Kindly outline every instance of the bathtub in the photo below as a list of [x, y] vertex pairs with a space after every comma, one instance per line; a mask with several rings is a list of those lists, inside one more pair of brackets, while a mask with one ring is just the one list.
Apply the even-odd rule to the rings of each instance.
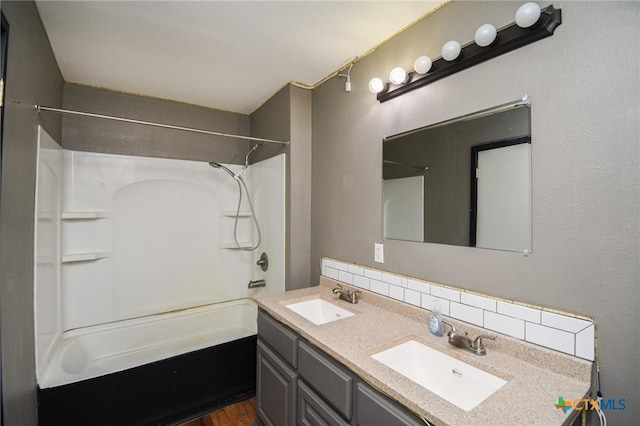
[[54, 350], [38, 380], [40, 390], [86, 380], [106, 375], [232, 341], [255, 335], [257, 331], [257, 307], [251, 298], [231, 301], [128, 320], [77, 329], [65, 332]]

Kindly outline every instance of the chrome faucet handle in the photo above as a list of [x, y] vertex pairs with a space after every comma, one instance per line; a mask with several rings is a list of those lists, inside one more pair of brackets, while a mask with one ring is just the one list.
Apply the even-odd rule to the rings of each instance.
[[493, 335], [481, 335], [476, 338], [473, 342], [472, 347], [472, 349], [476, 354], [481, 355], [485, 355], [486, 353], [486, 349], [483, 343], [483, 339], [485, 339], [496, 340], [496, 336], [495, 334]]
[[355, 291], [350, 292], [350, 303], [355, 304], [359, 303], [358, 302], [358, 298], [357, 294], [361, 293], [361, 291], [357, 290], [353, 290]]
[[451, 329], [451, 331], [447, 334], [450, 335], [451, 333], [455, 333], [457, 331], [456, 329], [452, 324], [445, 320], [441, 320], [442, 323], [449, 326]]

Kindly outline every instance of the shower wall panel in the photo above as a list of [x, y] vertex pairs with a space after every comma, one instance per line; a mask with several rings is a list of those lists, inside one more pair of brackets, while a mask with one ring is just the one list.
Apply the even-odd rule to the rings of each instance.
[[[263, 241], [260, 248], [253, 252], [238, 250], [233, 239], [234, 218], [238, 200], [238, 184], [229, 175], [202, 162], [68, 151], [64, 151], [62, 228], [62, 317], [65, 330], [274, 292], [284, 290], [284, 154], [252, 166], [247, 171], [247, 184], [255, 199], [254, 204], [262, 227]], [[238, 224], [239, 239], [252, 244], [257, 237], [245, 195], [241, 207], [242, 215]], [[268, 247], [272, 267], [265, 274], [255, 264], [262, 250]], [[268, 278], [267, 288], [247, 289], [249, 280]], [[240, 170], [238, 165], [227, 165], [234, 171]]]
[[36, 368], [39, 373], [46, 363], [61, 335], [60, 292], [60, 224], [63, 168], [62, 163], [63, 149], [39, 126], [38, 133], [38, 157], [35, 225], [34, 305], [36, 345]]

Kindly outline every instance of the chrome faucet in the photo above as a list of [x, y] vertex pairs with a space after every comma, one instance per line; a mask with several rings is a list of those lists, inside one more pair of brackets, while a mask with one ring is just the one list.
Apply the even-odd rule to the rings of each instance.
[[362, 292], [358, 290], [350, 291], [346, 290], [338, 283], [338, 287], [333, 289], [332, 292], [334, 294], [338, 294], [340, 299], [344, 300], [352, 304], [358, 304], [358, 298], [357, 294]]
[[483, 339], [487, 339], [496, 340], [496, 335], [481, 335], [472, 341], [468, 336], [467, 332], [462, 333], [456, 330], [456, 328], [449, 322], [442, 320], [442, 322], [450, 327], [451, 331], [447, 335], [449, 339], [448, 342], [452, 345], [459, 348], [465, 349], [477, 355], [486, 355], [486, 349], [483, 343]]

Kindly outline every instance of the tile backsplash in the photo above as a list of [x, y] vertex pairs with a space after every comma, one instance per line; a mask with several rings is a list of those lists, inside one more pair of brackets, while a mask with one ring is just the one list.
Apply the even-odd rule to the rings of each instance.
[[591, 361], [595, 361], [595, 323], [590, 320], [537, 307], [531, 307], [512, 301], [503, 300], [421, 280], [327, 258], [322, 258], [321, 271], [323, 276], [422, 308], [432, 310], [437, 302], [443, 315], [535, 344]]

